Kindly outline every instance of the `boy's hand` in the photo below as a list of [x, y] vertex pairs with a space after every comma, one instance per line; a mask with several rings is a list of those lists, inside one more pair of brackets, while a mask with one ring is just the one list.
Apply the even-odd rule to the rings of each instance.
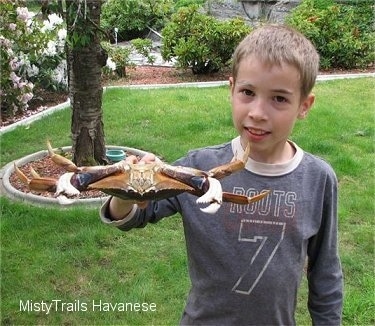
[[[111, 216], [113, 220], [120, 220], [126, 217], [130, 213], [133, 208], [135, 204], [142, 209], [146, 208], [148, 204], [148, 201], [144, 201], [124, 200], [117, 197], [112, 197], [109, 206], [109, 211]], [[140, 164], [151, 163], [156, 161], [156, 157], [153, 153], [148, 153], [139, 160], [134, 155], [128, 156], [124, 161], [131, 164]]]

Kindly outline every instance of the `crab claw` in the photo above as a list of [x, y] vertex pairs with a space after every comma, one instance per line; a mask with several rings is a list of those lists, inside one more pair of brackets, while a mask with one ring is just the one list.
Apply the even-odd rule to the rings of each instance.
[[205, 194], [197, 199], [196, 202], [199, 204], [205, 204], [210, 203], [210, 205], [204, 208], [200, 208], [201, 211], [205, 213], [212, 214], [216, 213], [219, 208], [220, 208], [222, 201], [222, 194], [223, 196], [222, 188], [220, 183], [217, 179], [209, 177], [208, 178], [209, 184], [209, 188]]

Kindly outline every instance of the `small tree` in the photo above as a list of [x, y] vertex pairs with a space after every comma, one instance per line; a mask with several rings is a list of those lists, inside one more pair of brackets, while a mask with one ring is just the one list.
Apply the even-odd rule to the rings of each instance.
[[102, 67], [105, 66], [107, 57], [105, 52], [100, 45], [99, 31], [101, 7], [104, 0], [93, 0], [89, 1], [75, 0], [66, 1], [67, 45], [68, 79], [69, 81], [69, 94], [72, 110], [72, 117], [71, 128], [73, 160], [78, 165], [102, 164], [107, 162], [105, 150], [104, 132], [104, 128], [102, 120], [102, 98], [103, 88], [101, 84], [101, 77]]

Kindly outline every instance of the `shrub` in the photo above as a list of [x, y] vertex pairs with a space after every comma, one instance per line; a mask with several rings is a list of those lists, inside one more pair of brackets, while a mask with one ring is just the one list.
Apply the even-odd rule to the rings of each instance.
[[173, 8], [173, 0], [109, 0], [102, 6], [101, 19], [101, 27], [111, 33], [113, 32], [114, 28], [118, 28], [118, 32], [119, 40], [128, 40], [144, 36], [149, 27], [156, 29], [160, 29], [164, 25], [167, 18], [171, 15]]
[[182, 7], [187, 7], [195, 4], [198, 5], [204, 5], [206, 1], [207, 0], [175, 0], [174, 2], [174, 6], [177, 10], [178, 9]]
[[372, 13], [373, 5], [368, 4], [344, 5], [337, 4], [331, 5], [328, 3], [323, 7], [319, 1], [318, 4], [313, 0], [304, 0], [299, 6], [295, 8], [287, 18], [286, 22], [300, 31], [314, 43], [321, 57], [321, 68], [325, 69], [332, 68], [350, 69], [357, 68], [365, 68], [372, 64], [375, 58], [374, 51], [375, 34], [373, 29], [374, 23]]
[[152, 42], [151, 40], [146, 38], [146, 39], [137, 38], [130, 41], [131, 45], [134, 49], [137, 52], [147, 59], [147, 63], [154, 64], [156, 57], [150, 54], [152, 49]]
[[107, 65], [103, 68], [103, 72], [109, 76], [113, 71], [120, 77], [126, 76], [126, 67], [132, 66], [130, 60], [131, 48], [127, 47], [114, 46], [107, 42], [102, 42], [101, 44], [102, 48], [108, 53]]
[[238, 43], [250, 30], [242, 19], [234, 19], [227, 21], [220, 21], [211, 16], [200, 13], [198, 6], [181, 7], [174, 15], [173, 13], [171, 20], [162, 31], [163, 39], [163, 43], [161, 52], [163, 59], [169, 61], [175, 57], [178, 66], [184, 68], [191, 68], [194, 74], [204, 74], [217, 71], [228, 64], [230, 60], [235, 47]]

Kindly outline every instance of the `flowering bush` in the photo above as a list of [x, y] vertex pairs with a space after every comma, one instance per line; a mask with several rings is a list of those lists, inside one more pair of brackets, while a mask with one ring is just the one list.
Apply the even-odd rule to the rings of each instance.
[[66, 64], [63, 60], [66, 31], [62, 28], [63, 20], [55, 14], [49, 15], [48, 20], [41, 21], [25, 7], [18, 7], [18, 1], [0, 1], [0, 45], [1, 77], [1, 88], [0, 92], [1, 98], [2, 108], [7, 115], [13, 115], [28, 108], [28, 102], [32, 99], [34, 84], [41, 87], [46, 88], [52, 87], [54, 89], [66, 86]]
[[103, 68], [103, 73], [108, 76], [113, 77], [118, 77], [116, 76], [122, 77], [126, 76], [126, 67], [132, 66], [130, 61], [131, 49], [127, 47], [114, 46], [107, 42], [101, 42], [101, 47], [108, 53], [108, 58], [106, 64]]

